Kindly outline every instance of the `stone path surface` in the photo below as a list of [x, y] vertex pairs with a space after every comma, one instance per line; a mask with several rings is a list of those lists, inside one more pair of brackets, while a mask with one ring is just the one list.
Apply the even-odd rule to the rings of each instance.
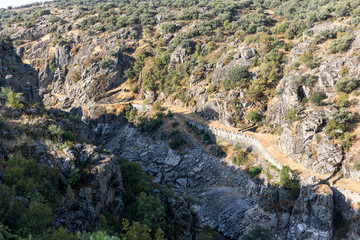
[[[306, 178], [308, 176], [314, 176], [324, 181], [329, 182], [331, 187], [341, 188], [346, 189], [355, 193], [360, 193], [360, 183], [350, 179], [342, 178], [338, 180], [333, 184], [334, 177], [330, 174], [320, 174], [313, 171], [307, 168], [303, 165], [298, 163], [290, 157], [285, 154], [277, 147], [276, 143], [279, 137], [275, 135], [271, 134], [263, 134], [246, 131], [242, 133], [242, 134], [251, 136], [258, 140], [263, 146], [270, 155], [275, 159], [283, 166], [288, 166], [294, 171], [302, 178]], [[212, 121], [207, 121], [202, 118], [198, 115], [183, 107], [166, 104], [163, 106], [171, 110], [175, 114], [183, 115], [183, 117], [195, 122], [212, 127], [218, 128], [224, 130], [231, 131], [237, 133], [238, 129], [230, 126], [227, 126], [217, 121], [211, 120]]]
[[[279, 137], [275, 135], [271, 134], [263, 134], [246, 131], [240, 133], [252, 137], [259, 141], [268, 153], [282, 166], [288, 166], [298, 175], [302, 178], [306, 178], [308, 176], [314, 176], [322, 180], [326, 183], [333, 187], [346, 190], [351, 192], [355, 194], [360, 194], [360, 183], [350, 179], [345, 178], [341, 178], [336, 181], [336, 176], [332, 176], [331, 174], [320, 174], [311, 170], [307, 168], [303, 165], [298, 163], [290, 157], [285, 154], [277, 147], [276, 143]], [[208, 121], [204, 119], [200, 116], [194, 113], [190, 110], [181, 106], [166, 103], [162, 106], [168, 109], [174, 114], [176, 114], [182, 117], [206, 126], [232, 132], [239, 134], [238, 129], [230, 126], [227, 126], [217, 121], [212, 120]], [[129, 102], [124, 102], [113, 105], [116, 107], [115, 105], [120, 105], [124, 106], [130, 103], [134, 104], [138, 106], [145, 105], [142, 100], [136, 100]], [[195, 137], [190, 134], [188, 135], [192, 137], [195, 142], [197, 141]]]

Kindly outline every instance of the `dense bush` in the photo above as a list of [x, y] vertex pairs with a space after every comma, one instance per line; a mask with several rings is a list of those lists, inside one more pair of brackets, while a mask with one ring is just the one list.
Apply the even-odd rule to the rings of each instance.
[[169, 146], [173, 149], [177, 149], [185, 143], [185, 141], [181, 133], [179, 132], [181, 131], [176, 130], [172, 132], [171, 133], [169, 137]]
[[156, 116], [157, 117], [145, 118], [141, 119], [139, 126], [142, 132], [147, 133], [152, 133], [156, 131], [160, 126], [163, 122], [162, 117]]
[[154, 197], [153, 195], [144, 193], [145, 192], [141, 192], [138, 198], [136, 203], [137, 207], [137, 214], [138, 214], [137, 218], [141, 220], [140, 222], [144, 224], [150, 228], [153, 232], [155, 232], [157, 228], [164, 228], [165, 226], [165, 219], [166, 215], [165, 211], [165, 207], [158, 197]]
[[[0, 205], [0, 219], [3, 225], [8, 226], [10, 232], [25, 237], [29, 234], [36, 237], [46, 232], [53, 216], [53, 207], [57, 206], [59, 198], [58, 184], [60, 181], [60, 174], [57, 168], [51, 169], [40, 165], [36, 160], [27, 160], [20, 156], [10, 156], [8, 161], [2, 161], [1, 164], [6, 169], [3, 173], [3, 181], [0, 185], [0, 194], [1, 198]], [[22, 200], [26, 198], [26, 202]]]
[[259, 175], [262, 171], [262, 167], [260, 166], [250, 166], [249, 169], [249, 173], [252, 178], [253, 178]]
[[356, 78], [352, 77], [345, 76], [344, 78], [338, 81], [337, 82], [335, 86], [336, 91], [339, 92], [350, 93], [358, 87], [360, 86], [360, 80]]
[[326, 99], [326, 94], [324, 92], [317, 90], [315, 91], [314, 91], [310, 97], [310, 101], [314, 104], [318, 106], [320, 106], [321, 105], [323, 100]]
[[99, 67], [103, 69], [108, 68], [114, 64], [114, 61], [110, 59], [105, 57], [105, 58], [102, 59], [99, 65]]
[[294, 198], [294, 199], [298, 197], [300, 190], [300, 185], [298, 180], [293, 178], [290, 174], [291, 174], [291, 170], [289, 166], [285, 166], [281, 169], [280, 174], [280, 183], [282, 186], [283, 187], [288, 190], [291, 197]]
[[323, 43], [324, 42], [329, 39], [333, 39], [336, 38], [337, 34], [336, 36], [336, 31], [334, 30], [326, 30], [319, 33], [319, 34], [315, 36], [314, 42], [317, 44]]
[[319, 63], [317, 58], [313, 56], [314, 55], [308, 52], [307, 52], [303, 54], [302, 54], [299, 59], [299, 61], [303, 63], [308, 68], [312, 69], [314, 68], [319, 67], [320, 63]]
[[245, 151], [241, 150], [240, 149], [237, 153], [232, 159], [233, 164], [238, 165], [243, 165], [247, 164], [249, 160], [248, 155], [249, 154]]
[[344, 35], [344, 36], [338, 39], [333, 43], [330, 45], [329, 49], [329, 53], [332, 54], [342, 52], [346, 52], [350, 47], [354, 39], [355, 39], [353, 35]]
[[249, 83], [250, 73], [247, 66], [235, 66], [230, 69], [224, 82], [224, 87], [226, 90], [230, 90], [236, 88], [236, 87], [245, 88]]
[[175, 23], [170, 23], [168, 24], [163, 24], [162, 23], [161, 28], [164, 33], [175, 33], [177, 31], [178, 27]]
[[348, 127], [348, 123], [350, 123], [353, 119], [351, 114], [350, 113], [347, 109], [340, 109], [332, 114], [331, 117], [326, 126], [326, 132], [329, 136], [334, 137], [342, 137]]
[[311, 74], [305, 74], [301, 76], [299, 80], [300, 83], [308, 87], [314, 87], [315, 85], [318, 81], [319, 77]]
[[22, 93], [17, 93], [11, 90], [7, 93], [7, 102], [10, 107], [15, 110], [23, 109], [24, 105], [22, 102], [24, 99]]
[[125, 107], [125, 118], [128, 122], [133, 123], [134, 123], [137, 117], [137, 109], [132, 106], [131, 104], [130, 104]]
[[258, 124], [259, 123], [260, 123], [263, 117], [264, 116], [256, 111], [252, 110], [247, 116], [247, 119], [254, 123]]

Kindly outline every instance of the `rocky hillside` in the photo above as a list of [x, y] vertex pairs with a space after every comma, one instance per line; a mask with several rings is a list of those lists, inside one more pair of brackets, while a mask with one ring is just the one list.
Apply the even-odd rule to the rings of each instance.
[[0, 186], [4, 201], [0, 198], [0, 235], [7, 239], [31, 236], [39, 239], [80, 238], [161, 239], [360, 239], [359, 213], [360, 193], [360, 107], [359, 98], [360, 2], [353, 0], [297, 0], [275, 1], [252, 0], [234, 1], [221, 0], [197, 1], [137, 1], [57, 0], [49, 3], [28, 5], [16, 8], [0, 9], [0, 102]]

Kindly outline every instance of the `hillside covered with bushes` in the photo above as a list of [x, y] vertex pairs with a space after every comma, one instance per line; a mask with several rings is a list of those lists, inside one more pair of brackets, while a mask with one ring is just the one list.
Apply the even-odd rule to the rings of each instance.
[[360, 2], [356, 0], [163, 0], [144, 1], [136, 0], [56, 0], [0, 10], [0, 239], [157, 239], [360, 239], [360, 96]]

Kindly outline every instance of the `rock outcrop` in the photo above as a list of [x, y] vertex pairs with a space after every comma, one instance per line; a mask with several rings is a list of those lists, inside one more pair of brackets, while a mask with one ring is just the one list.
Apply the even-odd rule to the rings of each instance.
[[66, 226], [72, 231], [88, 231], [94, 229], [98, 224], [100, 212], [104, 209], [112, 209], [112, 215], [120, 217], [124, 210], [123, 196], [126, 195], [122, 185], [121, 171], [120, 173], [118, 164], [113, 159], [113, 155], [101, 154], [97, 154], [95, 150], [95, 146], [87, 145], [84, 147], [77, 145], [74, 150], [64, 149], [64, 158], [57, 158], [56, 162], [62, 173], [67, 177], [81, 164], [87, 164], [88, 173], [82, 173], [77, 183], [79, 187], [77, 197], [70, 202], [68, 199], [64, 199], [65, 203], [56, 209], [54, 221], [55, 227]]
[[319, 184], [319, 181], [313, 177], [310, 177], [304, 181], [304, 185], [300, 192], [300, 195], [293, 209], [289, 225], [289, 231], [286, 239], [316, 239], [320, 240], [324, 239], [332, 239], [333, 233], [333, 210], [334, 206], [333, 199], [333, 193], [329, 186], [323, 184]]

